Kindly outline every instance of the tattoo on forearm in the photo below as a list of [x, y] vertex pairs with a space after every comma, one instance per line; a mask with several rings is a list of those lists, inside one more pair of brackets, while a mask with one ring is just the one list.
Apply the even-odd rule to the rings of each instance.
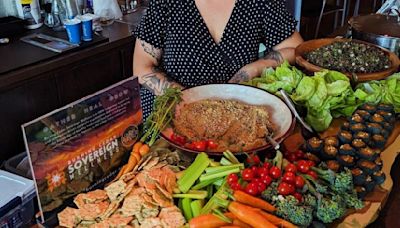
[[161, 59], [161, 55], [162, 51], [161, 50], [156, 48], [150, 44], [144, 41], [140, 40], [140, 43], [143, 48], [143, 50], [154, 58], [158, 61]]
[[152, 72], [147, 74], [140, 77], [139, 78], [140, 83], [149, 90], [155, 95], [161, 95], [163, 94], [165, 89], [171, 87], [178, 88], [182, 89], [184, 87], [178, 83], [169, 79], [165, 74], [163, 71], [156, 67], [152, 67]]
[[153, 93], [158, 96], [163, 94], [165, 89], [172, 86], [173, 82], [171, 81], [165, 76], [152, 72], [152, 73], [147, 74], [142, 76], [141, 79], [143, 87], [144, 86], [148, 89]]
[[238, 83], [246, 81], [249, 81], [251, 79], [249, 73], [246, 71], [242, 69], [238, 71], [229, 81], [231, 83]]
[[282, 62], [283, 63], [284, 60], [280, 52], [274, 50], [270, 52], [263, 58], [266, 59], [275, 60], [279, 66]]

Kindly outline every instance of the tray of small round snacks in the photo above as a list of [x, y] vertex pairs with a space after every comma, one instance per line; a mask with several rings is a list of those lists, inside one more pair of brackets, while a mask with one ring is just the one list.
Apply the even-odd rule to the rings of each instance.
[[382, 184], [385, 180], [385, 175], [382, 171], [382, 160], [380, 156], [389, 136], [392, 132], [395, 121], [395, 115], [392, 107], [387, 105], [382, 104], [376, 105], [364, 104], [347, 120], [342, 124], [338, 133], [336, 136], [330, 136], [323, 139], [315, 137], [308, 139], [305, 145], [305, 150], [316, 154], [320, 159], [326, 163], [329, 168], [335, 171], [341, 170], [345, 167], [351, 169], [358, 194], [363, 198], [367, 193], [372, 191], [376, 185]]
[[317, 163], [322, 162], [330, 169], [334, 171], [339, 172], [345, 168], [351, 169], [353, 177], [353, 182], [358, 195], [365, 203], [366, 207], [360, 211], [351, 214], [339, 222], [335, 222], [335, 226], [342, 227], [364, 227], [371, 223], [378, 217], [380, 209], [383, 207], [390, 192], [393, 186], [393, 182], [390, 176], [391, 167], [396, 157], [400, 151], [400, 137], [399, 139], [400, 128], [399, 124], [395, 117], [392, 106], [381, 104], [376, 105], [364, 104], [350, 117], [346, 119], [335, 119], [330, 127], [325, 132], [321, 133], [319, 138], [309, 138], [302, 146], [305, 151], [307, 156]]

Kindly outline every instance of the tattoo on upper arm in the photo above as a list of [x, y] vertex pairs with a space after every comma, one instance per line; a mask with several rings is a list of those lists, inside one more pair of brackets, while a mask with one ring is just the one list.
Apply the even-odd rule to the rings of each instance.
[[158, 69], [153, 69], [153, 72], [150, 73], [142, 76], [141, 79], [141, 84], [151, 91], [153, 93], [156, 95], [161, 95], [163, 94], [165, 89], [172, 86], [174, 82], [169, 80], [167, 77], [161, 74], [156, 74], [160, 72], [159, 71]]
[[143, 48], [143, 50], [154, 58], [155, 58], [158, 62], [161, 58], [162, 51], [161, 50], [156, 48], [152, 45], [142, 40], [140, 40], [140, 43]]
[[280, 52], [273, 50], [267, 54], [264, 58], [265, 59], [275, 60], [279, 66], [282, 62], [283, 63], [284, 60]]
[[241, 69], [228, 81], [231, 83], [238, 83], [246, 81], [249, 81], [251, 79], [249, 73], [246, 71], [242, 69]]

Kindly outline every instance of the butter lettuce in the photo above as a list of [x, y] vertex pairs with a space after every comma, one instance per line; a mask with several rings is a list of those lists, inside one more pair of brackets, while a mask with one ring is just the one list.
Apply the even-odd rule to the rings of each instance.
[[297, 87], [301, 79], [303, 78], [304, 74], [299, 70], [295, 67], [290, 65], [287, 61], [284, 62], [274, 70], [273, 68], [265, 68], [262, 73], [261, 76], [244, 83], [245, 84], [257, 87], [265, 90], [271, 93], [279, 95], [278, 91], [281, 89], [285, 90], [287, 93], [291, 94], [293, 90]]

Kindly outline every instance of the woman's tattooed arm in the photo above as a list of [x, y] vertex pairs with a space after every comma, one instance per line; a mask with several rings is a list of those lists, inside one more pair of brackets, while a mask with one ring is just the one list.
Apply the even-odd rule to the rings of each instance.
[[165, 89], [169, 87], [175, 87], [182, 88], [181, 85], [169, 79], [166, 74], [162, 70], [158, 68], [162, 57], [162, 49], [159, 49], [148, 43], [142, 40], [137, 39], [139, 43], [137, 43], [135, 48], [141, 48], [143, 55], [136, 57], [137, 59], [134, 58], [134, 62], [139, 62], [138, 57], [143, 60], [144, 59], [152, 63], [145, 67], [141, 68], [139, 64], [140, 69], [136, 68], [134, 63], [134, 71], [138, 76], [140, 84], [141, 84], [149, 90], [156, 95], [162, 95]]

